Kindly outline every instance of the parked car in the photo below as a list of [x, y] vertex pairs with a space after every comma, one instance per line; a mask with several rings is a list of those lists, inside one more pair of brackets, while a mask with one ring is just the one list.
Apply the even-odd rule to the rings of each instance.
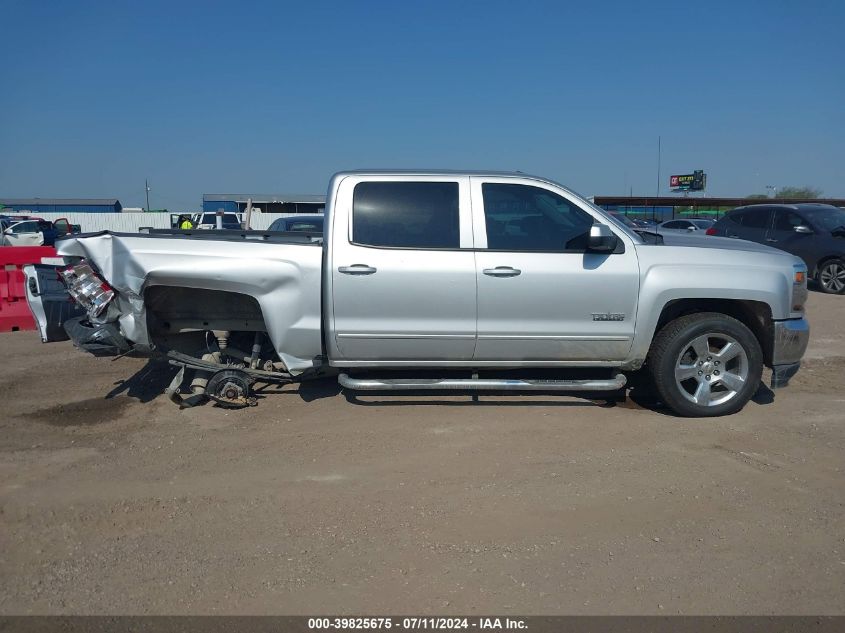
[[303, 215], [280, 218], [274, 221], [267, 230], [272, 231], [304, 232], [315, 233], [322, 233], [324, 224], [324, 216], [320, 214], [312, 214], [310, 215]]
[[649, 220], [635, 219], [616, 211], [611, 211], [607, 214], [616, 219], [634, 231], [642, 233], [656, 233], [656, 223]]
[[714, 220], [704, 219], [672, 219], [659, 224], [654, 228], [658, 233], [671, 232], [676, 232], [689, 233], [699, 231], [705, 231], [715, 224]]
[[[628, 374], [645, 368], [666, 406], [683, 416], [714, 416], [738, 412], [758, 389], [764, 365], [772, 368], [772, 388], [783, 387], [798, 369], [808, 341], [806, 267], [797, 257], [745, 241], [670, 235], [649, 242], [561, 184], [519, 173], [427, 171], [352, 171], [336, 174], [330, 183], [324, 236], [316, 243], [308, 234], [198, 231], [191, 235], [103, 233], [60, 240], [58, 250], [66, 264], [58, 269], [68, 292], [52, 292], [57, 267], [42, 265], [25, 266], [27, 298], [45, 342], [70, 338], [80, 348], [99, 355], [135, 354], [165, 357], [182, 368], [166, 392], [183, 407], [210, 399], [223, 407], [254, 405], [250, 387], [254, 382], [282, 384], [335, 374], [343, 387], [351, 391], [464, 390], [587, 392], [617, 392], [626, 385]], [[570, 376], [551, 379], [542, 369], [568, 370]], [[185, 371], [194, 373], [187, 388]]]
[[[70, 224], [66, 217], [51, 221], [35, 216], [17, 215], [15, 216], [0, 216], [0, 245], [33, 246], [53, 246], [57, 238], [70, 234], [78, 234], [82, 231], [80, 225]], [[13, 226], [17, 228], [8, 236], [5, 231]]]
[[0, 245], [5, 246], [31, 246], [54, 245], [56, 237], [56, 232], [51, 222], [35, 219], [20, 220], [16, 218], [4, 222]]
[[808, 275], [818, 283], [821, 290], [827, 293], [845, 294], [845, 211], [832, 205], [805, 203], [801, 204], [772, 204], [750, 205], [732, 210], [706, 232], [710, 235], [737, 238], [771, 246], [800, 257], [808, 267]]
[[[190, 217], [195, 229], [212, 230], [217, 228], [217, 213], [198, 213]], [[238, 230], [242, 229], [241, 219], [237, 213], [224, 213], [222, 219], [222, 228]]]
[[629, 218], [637, 225], [642, 228], [651, 229], [656, 226], [657, 222], [652, 219], [646, 218]]

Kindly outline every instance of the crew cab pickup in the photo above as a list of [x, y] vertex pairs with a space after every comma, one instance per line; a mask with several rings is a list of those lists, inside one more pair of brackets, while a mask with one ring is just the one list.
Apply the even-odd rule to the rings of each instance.
[[[257, 382], [291, 382], [315, 376], [337, 375], [342, 387], [352, 390], [556, 391], [619, 392], [633, 372], [644, 372], [664, 403], [680, 416], [717, 416], [739, 411], [758, 389], [764, 366], [772, 368], [772, 387], [783, 387], [797, 370], [808, 342], [806, 265], [793, 255], [749, 242], [636, 233], [574, 192], [550, 180], [518, 173], [425, 171], [349, 171], [336, 174], [330, 182], [323, 234], [249, 231], [152, 231], [148, 234], [99, 233], [67, 237], [56, 244], [65, 267], [43, 266], [26, 267], [28, 299], [45, 341], [71, 338], [78, 347], [100, 355], [135, 354], [163, 356], [182, 368], [167, 392], [185, 407], [208, 399], [233, 407], [252, 403], [251, 387]], [[189, 387], [182, 384], [185, 369], [194, 374]]]

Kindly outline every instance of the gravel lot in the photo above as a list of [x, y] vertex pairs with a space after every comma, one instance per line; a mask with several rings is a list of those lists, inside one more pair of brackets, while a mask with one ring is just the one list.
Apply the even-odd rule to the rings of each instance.
[[41, 345], [35, 332], [0, 334], [5, 363], [0, 368], [0, 540], [0, 613], [126, 614], [243, 613], [841, 614], [845, 613], [845, 333], [845, 298], [811, 293], [809, 313], [814, 332], [807, 362], [790, 387], [774, 395], [765, 387], [740, 415], [712, 420], [683, 420], [629, 401], [612, 404], [562, 396], [372, 396], [348, 399], [331, 380], [287, 389], [264, 398], [257, 408], [234, 412], [207, 406], [181, 412], [161, 395], [172, 370], [137, 359], [95, 359], [64, 344]]

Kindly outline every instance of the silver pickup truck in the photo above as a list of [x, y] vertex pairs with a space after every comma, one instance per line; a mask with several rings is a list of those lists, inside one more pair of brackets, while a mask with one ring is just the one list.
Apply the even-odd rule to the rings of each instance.
[[784, 386], [797, 370], [808, 341], [806, 267], [796, 256], [736, 239], [637, 234], [570, 190], [550, 180], [519, 173], [373, 170], [336, 173], [329, 185], [324, 234], [247, 231], [153, 231], [148, 234], [100, 233], [69, 237], [56, 244], [65, 266], [31, 266], [26, 269], [28, 299], [45, 342], [72, 339], [78, 347], [99, 355], [141, 354], [165, 357], [182, 368], [167, 392], [185, 407], [210, 399], [226, 407], [253, 404], [254, 383], [283, 383], [334, 374], [347, 390], [405, 390], [619, 392], [632, 373], [645, 374], [663, 402], [680, 416], [717, 416], [739, 411], [758, 389], [764, 365], [772, 368], [772, 388]]

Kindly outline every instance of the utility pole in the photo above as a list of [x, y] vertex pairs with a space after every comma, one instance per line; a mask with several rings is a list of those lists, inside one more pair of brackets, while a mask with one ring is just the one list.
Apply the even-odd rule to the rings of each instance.
[[150, 212], [149, 196], [150, 188], [148, 184], [148, 180], [146, 178], [145, 181], [146, 203], [146, 212]]
[[246, 210], [243, 218], [242, 227], [245, 230], [250, 230], [250, 227], [253, 210], [252, 201], [251, 197], [248, 198]]
[[662, 137], [658, 136], [658, 153], [657, 168], [656, 197], [659, 197], [660, 181], [661, 159], [661, 138]]
[[[657, 169], [656, 192], [656, 198], [659, 198], [660, 182], [661, 158], [661, 137], [659, 134], [658, 139], [658, 154]], [[653, 207], [652, 219], [656, 221], [656, 201]]]

